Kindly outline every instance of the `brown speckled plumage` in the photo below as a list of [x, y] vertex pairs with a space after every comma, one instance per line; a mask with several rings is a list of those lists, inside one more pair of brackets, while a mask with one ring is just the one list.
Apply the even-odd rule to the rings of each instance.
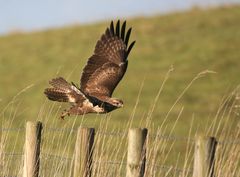
[[136, 41], [133, 41], [128, 47], [128, 43], [131, 32], [131, 28], [126, 31], [126, 20], [121, 27], [119, 19], [115, 29], [112, 21], [110, 27], [106, 29], [105, 33], [101, 37], [97, 42], [95, 47], [94, 54], [89, 58], [87, 63], [83, 70], [80, 82], [80, 89], [73, 84], [68, 83], [66, 80], [60, 77], [53, 79], [48, 83], [54, 87], [50, 88], [46, 88], [44, 92], [49, 99], [53, 101], [68, 102], [73, 103], [73, 106], [62, 114], [62, 118], [66, 115], [80, 115], [90, 113], [104, 113], [109, 112], [117, 108], [122, 107], [122, 101], [117, 99], [111, 98], [114, 90], [124, 75], [127, 69], [128, 63], [127, 59], [130, 52]]

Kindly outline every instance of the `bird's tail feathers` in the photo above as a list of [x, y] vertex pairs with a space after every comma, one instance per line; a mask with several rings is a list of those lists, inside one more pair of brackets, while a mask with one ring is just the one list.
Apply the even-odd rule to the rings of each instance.
[[48, 99], [52, 100], [53, 101], [65, 102], [69, 102], [69, 93], [68, 93], [63, 90], [55, 88], [46, 88], [44, 92]]
[[64, 78], [60, 77], [53, 79], [48, 83], [54, 87], [52, 88], [46, 88], [44, 92], [45, 94], [48, 98], [49, 99], [53, 101], [65, 102], [69, 102], [76, 103], [82, 101], [83, 101], [86, 99], [85, 94], [80, 91], [77, 87], [67, 82]]
[[60, 77], [56, 78], [55, 78], [50, 81], [49, 80], [49, 84], [53, 86], [55, 88], [62, 89], [60, 90], [65, 90], [67, 91], [71, 89], [71, 84], [67, 82], [64, 78]]

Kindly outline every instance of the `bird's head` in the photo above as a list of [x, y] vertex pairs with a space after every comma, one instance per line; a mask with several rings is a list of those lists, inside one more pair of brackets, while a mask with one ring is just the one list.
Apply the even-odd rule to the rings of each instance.
[[119, 99], [115, 98], [112, 98], [111, 100], [111, 104], [118, 108], [124, 107], [123, 106], [123, 101]]

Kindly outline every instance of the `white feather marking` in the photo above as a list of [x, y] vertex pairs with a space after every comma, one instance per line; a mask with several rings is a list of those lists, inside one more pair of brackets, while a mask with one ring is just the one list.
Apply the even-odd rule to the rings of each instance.
[[74, 86], [72, 84], [71, 87], [72, 91], [73, 90], [78, 94], [84, 97], [85, 98], [86, 98], [84, 94], [78, 89]]
[[100, 107], [97, 105], [98, 106], [93, 106], [93, 105], [87, 98], [83, 103], [84, 106], [93, 108], [94, 111], [98, 113], [103, 113], [104, 111], [104, 109]]
[[84, 99], [83, 105], [89, 107], [93, 107], [93, 105], [87, 98], [85, 101]]
[[76, 99], [73, 97], [69, 95], [68, 98], [69, 102], [74, 102], [72, 103], [76, 102]]
[[118, 65], [121, 66], [125, 64], [126, 63], [122, 62]]
[[95, 111], [99, 113], [105, 112], [104, 111], [104, 109], [100, 107], [97, 105], [98, 106], [94, 106], [93, 109]]

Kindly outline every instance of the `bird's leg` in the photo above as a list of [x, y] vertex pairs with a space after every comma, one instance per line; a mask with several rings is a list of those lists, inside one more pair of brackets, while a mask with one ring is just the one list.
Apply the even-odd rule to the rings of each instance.
[[62, 113], [60, 117], [63, 121], [64, 119], [65, 116], [70, 116], [69, 110], [67, 110], [65, 109]]
[[64, 120], [65, 115], [66, 116], [75, 115], [82, 115], [88, 112], [85, 112], [82, 108], [77, 105], [75, 105], [71, 107], [67, 110], [64, 110], [61, 115], [60, 118]]

